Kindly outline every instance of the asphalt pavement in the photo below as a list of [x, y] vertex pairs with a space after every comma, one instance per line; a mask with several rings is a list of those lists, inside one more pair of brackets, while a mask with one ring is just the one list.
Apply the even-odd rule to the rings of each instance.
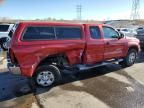
[[137, 60], [137, 62], [134, 66], [126, 68], [123, 68], [118, 65], [114, 64], [93, 69], [87, 71], [77, 72], [79, 73], [67, 72], [63, 73], [63, 79], [61, 83], [51, 88], [44, 88], [36, 87], [36, 92], [31, 91], [30, 93], [26, 94], [20, 94], [18, 91], [23, 88], [30, 88], [28, 84], [28, 79], [24, 77], [12, 75], [7, 69], [6, 64], [6, 57], [5, 52], [1, 52], [0, 55], [0, 108], [37, 108], [41, 107], [48, 108], [100, 108], [144, 108], [144, 56], [144, 52], [142, 52], [139, 56]]

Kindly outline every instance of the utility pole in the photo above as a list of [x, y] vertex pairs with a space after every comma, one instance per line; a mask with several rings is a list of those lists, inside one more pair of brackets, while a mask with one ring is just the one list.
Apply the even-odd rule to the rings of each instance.
[[81, 20], [82, 18], [82, 5], [77, 5], [76, 7], [77, 19], [77, 20]]
[[134, 20], [139, 19], [140, 19], [139, 8], [140, 10], [140, 0], [133, 0], [131, 14], [130, 19]]

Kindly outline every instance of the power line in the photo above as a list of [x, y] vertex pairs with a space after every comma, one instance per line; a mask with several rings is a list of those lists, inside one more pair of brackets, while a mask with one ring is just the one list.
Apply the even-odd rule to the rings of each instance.
[[136, 19], [140, 19], [139, 8], [140, 10], [140, 0], [133, 0], [131, 14], [130, 19], [135, 20]]
[[77, 20], [81, 20], [82, 18], [82, 5], [77, 5], [76, 8], [77, 16]]

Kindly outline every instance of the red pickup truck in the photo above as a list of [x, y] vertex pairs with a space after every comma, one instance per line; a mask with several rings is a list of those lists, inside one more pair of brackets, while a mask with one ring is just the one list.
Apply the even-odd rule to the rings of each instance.
[[38, 85], [46, 87], [46, 86], [50, 86], [60, 81], [61, 77], [61, 70], [66, 69], [71, 69], [83, 70], [92, 68], [117, 62], [123, 66], [130, 66], [134, 64], [136, 59], [137, 54], [140, 50], [139, 40], [135, 38], [129, 38], [125, 37], [113, 28], [107, 25], [99, 24], [72, 24], [64, 23], [42, 22], [20, 22], [17, 27], [12, 37], [8, 54], [11, 57], [8, 63], [8, 67], [11, 72], [32, 78]]

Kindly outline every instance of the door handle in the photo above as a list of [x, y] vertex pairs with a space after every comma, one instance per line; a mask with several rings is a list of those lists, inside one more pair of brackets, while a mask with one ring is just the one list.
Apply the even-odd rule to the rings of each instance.
[[107, 42], [106, 41], [106, 45], [109, 45], [111, 43]]

